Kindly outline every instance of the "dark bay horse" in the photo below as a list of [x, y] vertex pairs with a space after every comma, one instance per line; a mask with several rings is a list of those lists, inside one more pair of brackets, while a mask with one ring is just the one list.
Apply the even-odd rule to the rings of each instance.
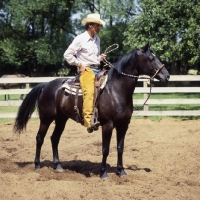
[[[117, 159], [117, 169], [120, 177], [125, 176], [126, 173], [123, 167], [123, 155], [125, 134], [126, 134], [132, 115], [133, 109], [133, 101], [132, 96], [138, 80], [138, 75], [146, 75], [156, 78], [162, 82], [167, 82], [170, 76], [167, 70], [163, 66], [157, 57], [152, 52], [148, 43], [147, 45], [140, 49], [131, 52], [125, 55], [117, 62], [113, 64], [113, 68], [109, 69], [107, 83], [104, 89], [99, 96], [98, 111], [99, 109], [99, 120], [102, 127], [102, 162], [100, 168], [100, 175], [103, 180], [109, 177], [106, 171], [106, 166], [107, 158], [109, 154], [109, 150], [112, 133], [114, 128], [116, 129], [117, 139], [117, 150], [118, 154]], [[28, 121], [37, 104], [40, 121], [40, 124], [36, 139], [35, 171], [36, 170], [40, 169], [40, 158], [41, 148], [44, 141], [44, 138], [51, 123], [55, 120], [55, 127], [51, 139], [53, 155], [53, 162], [58, 171], [62, 171], [63, 169], [60, 163], [58, 152], [58, 144], [62, 133], [65, 127], [66, 122], [70, 118], [76, 121], [76, 115], [74, 111], [74, 107], [75, 97], [65, 92], [65, 91], [61, 86], [65, 78], [59, 78], [47, 83], [42, 83], [33, 88], [23, 101], [18, 111], [14, 127], [15, 132], [21, 133], [26, 127]], [[82, 112], [82, 97], [79, 97], [78, 105], [80, 113]]]
[[[1, 83], [0, 86], [2, 89], [9, 89], [13, 87], [19, 87], [20, 89], [24, 89], [25, 87], [25, 83]], [[14, 74], [10, 75], [4, 75], [0, 78], [20, 78], [27, 77], [23, 74]], [[21, 94], [20, 97], [21, 100], [23, 100], [23, 98], [24, 94]], [[10, 100], [10, 97], [8, 93], [8, 100]], [[5, 101], [6, 99], [6, 94], [5, 96]]]

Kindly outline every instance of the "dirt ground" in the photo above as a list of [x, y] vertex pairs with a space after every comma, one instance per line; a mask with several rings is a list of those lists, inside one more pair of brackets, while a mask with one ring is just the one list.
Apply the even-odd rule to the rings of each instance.
[[157, 122], [146, 119], [138, 119], [132, 120], [126, 135], [124, 155], [124, 165], [127, 176], [120, 179], [116, 174], [116, 162], [117, 158], [116, 147], [116, 140], [115, 131], [113, 133], [108, 160], [108, 174], [110, 178], [107, 180], [101, 180], [99, 176], [99, 171], [101, 159], [101, 130], [88, 134], [85, 129], [75, 122], [69, 121], [61, 138], [59, 146], [59, 151], [60, 159], [64, 168], [64, 172], [60, 173], [55, 171], [52, 164], [52, 155], [50, 139], [54, 124], [50, 128], [44, 142], [41, 154], [42, 169], [34, 172], [35, 142], [36, 133], [39, 125], [39, 120], [29, 121], [26, 132], [18, 136], [12, 133], [13, 123], [8, 123], [0, 124], [0, 200], [47, 200], [52, 199], [61, 200], [65, 199], [76, 200], [80, 199], [95, 200], [124, 200], [128, 199], [143, 200], [150, 200], [154, 199], [163, 200], [182, 200], [186, 199], [195, 200], [200, 200], [200, 120], [188, 120], [182, 121], [168, 118]]

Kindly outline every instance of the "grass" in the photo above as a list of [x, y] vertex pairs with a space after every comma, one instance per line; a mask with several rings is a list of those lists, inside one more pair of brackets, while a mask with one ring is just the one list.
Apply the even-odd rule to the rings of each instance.
[[[0, 106], [0, 113], [4, 113], [15, 112], [17, 113], [19, 107], [17, 106]], [[5, 123], [11, 123], [15, 121], [14, 119], [10, 118], [0, 118], [0, 124]], [[10, 100], [19, 100], [20, 96], [19, 94], [14, 94], [10, 95]], [[4, 101], [4, 95], [0, 95], [0, 101]], [[34, 118], [30, 120], [35, 120], [35, 118]]]
[[[183, 98], [181, 99], [196, 98], [200, 98], [200, 94], [190, 93], [172, 93], [170, 94], [152, 94], [150, 95], [150, 99], [176, 99]], [[139, 99], [143, 98], [144, 95], [142, 94], [133, 94], [133, 98], [135, 99]]]
[[[167, 118], [171, 118], [179, 120], [199, 120], [200, 118], [200, 116], [170, 116], [172, 117], [168, 116], [150, 116], [147, 118], [153, 121], [161, 121], [163, 119]], [[133, 117], [131, 118], [133, 119], [144, 119], [147, 117], [135, 116]]]
[[17, 106], [0, 106], [0, 113], [6, 113], [13, 112], [17, 112], [19, 107]]
[[[15, 112], [17, 113], [18, 109], [18, 106], [0, 106], [0, 113], [4, 113]], [[0, 118], [0, 123], [7, 123], [14, 122], [14, 119], [10, 118]], [[19, 94], [14, 94], [10, 95], [10, 100], [19, 100], [20, 96]], [[5, 97], [5, 95], [0, 95], [0, 101], [4, 101]], [[6, 95], [6, 99], [8, 98]]]
[[[194, 104], [178, 104], [176, 105], [170, 104], [166, 105], [149, 105], [149, 110], [156, 110], [154, 111], [161, 110], [159, 111], [168, 110], [200, 110], [200, 105]], [[195, 99], [196, 98], [200, 98], [200, 95], [198, 94], [190, 94], [186, 93], [186, 94], [181, 93], [179, 94], [151, 94], [150, 98], [148, 99], [187, 99], [191, 98]], [[144, 94], [134, 94], [133, 97], [135, 99], [140, 99], [144, 98], [143, 95]], [[144, 103], [145, 101], [147, 99], [144, 99]], [[137, 107], [139, 107], [138, 105]]]
[[[167, 105], [149, 105], [149, 110], [161, 111], [168, 110], [200, 110], [200, 105], [194, 104], [191, 105], [187, 104], [180, 104], [174, 105], [171, 104]], [[188, 99], [193, 98], [191, 99], [200, 98], [200, 94], [188, 93], [174, 93], [170, 94], [151, 94], [149, 99]], [[174, 118], [182, 120], [189, 120], [195, 119], [193, 120], [200, 119], [200, 116], [173, 116], [169, 118], [173, 118]], [[147, 118], [155, 121], [159, 121], [164, 118], [168, 118], [170, 117], [151, 116]], [[144, 95], [142, 94], [134, 94], [133, 97], [135, 99], [142, 99]], [[136, 118], [144, 118], [142, 117], [133, 117], [133, 119]], [[137, 107], [141, 107], [139, 105], [135, 107], [137, 108]], [[145, 101], [147, 99], [144, 99], [144, 103]]]
[[[20, 99], [20, 95], [18, 94], [13, 94], [11, 95], [10, 96], [10, 100], [19, 100]], [[5, 100], [5, 95], [0, 95], [0, 101], [1, 101]], [[6, 94], [6, 99], [8, 99], [8, 97]]]

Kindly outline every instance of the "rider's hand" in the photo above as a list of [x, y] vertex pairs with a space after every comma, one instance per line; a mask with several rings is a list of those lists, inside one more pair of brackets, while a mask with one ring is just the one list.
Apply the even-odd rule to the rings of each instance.
[[78, 73], [81, 75], [84, 71], [88, 70], [86, 68], [86, 65], [85, 67], [82, 63], [78, 68]]
[[106, 54], [101, 54], [100, 57], [100, 61], [102, 61], [106, 59]]

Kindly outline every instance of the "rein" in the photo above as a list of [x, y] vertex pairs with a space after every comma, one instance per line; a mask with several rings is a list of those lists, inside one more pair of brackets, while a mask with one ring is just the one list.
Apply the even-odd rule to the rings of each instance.
[[[127, 74], [123, 72], [118, 72], [121, 74], [125, 76], [127, 76], [133, 78], [148, 79], [150, 84], [150, 93], [149, 93], [147, 98], [141, 107], [137, 108], [138, 109], [134, 108], [134, 110], [139, 110], [143, 109], [144, 106], [150, 97], [152, 88], [152, 84], [151, 84], [155, 77], [164, 66], [164, 63], [160, 68], [156, 70], [155, 74], [151, 77], [150, 78], [142, 76], [141, 77], [130, 74]], [[111, 52], [117, 49], [118, 49], [119, 45], [117, 44], [113, 44], [108, 47], [106, 49], [104, 53], [106, 55]], [[106, 60], [106, 57], [103, 62], [105, 63], [105, 66], [113, 67], [114, 68], [118, 71], [110, 62]], [[112, 47], [114, 46], [116, 47], [108, 51], [108, 49], [110, 49]]]

